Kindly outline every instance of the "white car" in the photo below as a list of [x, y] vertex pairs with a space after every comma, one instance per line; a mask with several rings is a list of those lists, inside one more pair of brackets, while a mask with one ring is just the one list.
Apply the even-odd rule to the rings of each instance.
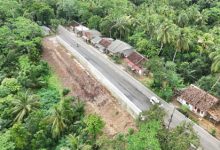
[[150, 101], [153, 105], [158, 104], [160, 104], [160, 101], [154, 96], [153, 95], [150, 99]]

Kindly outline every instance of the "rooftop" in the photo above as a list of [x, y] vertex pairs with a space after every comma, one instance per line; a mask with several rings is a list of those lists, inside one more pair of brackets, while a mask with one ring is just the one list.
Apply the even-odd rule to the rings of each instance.
[[137, 65], [145, 61], [147, 61], [147, 58], [146, 58], [137, 52], [132, 52], [127, 58], [128, 60], [132, 62], [132, 63]]
[[94, 38], [91, 40], [92, 43], [95, 44], [99, 43], [102, 39], [102, 38], [98, 36]]
[[113, 39], [111, 38], [102, 38], [102, 40], [98, 43], [101, 45], [106, 48], [112, 43]]
[[75, 29], [79, 31], [88, 31], [90, 29], [84, 26], [80, 25], [79, 26], [75, 26]]
[[194, 85], [190, 85], [187, 89], [183, 90], [180, 96], [180, 98], [184, 100], [193, 106], [198, 108], [203, 111], [207, 111], [212, 107], [217, 104], [219, 100], [218, 99], [207, 92]]
[[133, 47], [126, 43], [120, 40], [116, 40], [114, 41], [108, 46], [108, 50], [113, 53], [123, 52], [124, 50], [133, 49]]

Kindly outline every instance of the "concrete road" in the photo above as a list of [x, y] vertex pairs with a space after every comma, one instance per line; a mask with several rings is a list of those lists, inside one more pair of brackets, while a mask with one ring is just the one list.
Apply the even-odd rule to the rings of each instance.
[[[113, 63], [107, 59], [103, 57], [100, 53], [98, 53], [96, 49], [86, 43], [80, 38], [75, 36], [75, 34], [70, 32], [66, 30], [59, 30], [58, 36], [71, 46], [75, 50], [76, 50], [94, 66], [110, 81], [134, 104], [143, 111], [148, 110], [151, 105], [149, 98], [152, 96], [157, 96], [150, 90], [144, 86], [128, 74], [119, 68]], [[198, 133], [202, 147], [206, 150], [220, 150], [220, 141], [213, 137], [206, 131], [199, 126], [195, 124], [193, 129]], [[175, 110], [170, 127], [175, 127], [183, 121], [192, 122], [182, 114]], [[162, 101], [163, 106], [167, 113], [167, 115], [165, 118], [165, 122], [168, 124], [171, 115], [174, 109], [173, 105], [167, 103], [158, 97]]]

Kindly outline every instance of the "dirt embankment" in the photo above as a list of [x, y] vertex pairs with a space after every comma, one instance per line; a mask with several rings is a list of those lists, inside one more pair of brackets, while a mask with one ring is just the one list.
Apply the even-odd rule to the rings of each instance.
[[72, 95], [77, 96], [85, 101], [86, 105], [86, 109], [87, 113], [96, 113], [102, 117], [106, 124], [105, 129], [105, 133], [112, 136], [119, 132], [127, 132], [128, 128], [135, 128], [135, 122], [131, 115], [126, 112], [112, 95], [80, 65], [74, 57], [64, 48], [57, 42], [55, 37], [48, 37], [43, 40], [43, 48], [44, 50], [43, 55], [43, 59], [46, 60], [58, 76], [63, 86], [68, 88], [72, 90]]

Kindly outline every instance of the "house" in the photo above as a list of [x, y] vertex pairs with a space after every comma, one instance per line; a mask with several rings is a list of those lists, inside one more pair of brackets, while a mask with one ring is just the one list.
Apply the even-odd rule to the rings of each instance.
[[189, 87], [182, 91], [179, 97], [177, 97], [177, 101], [178, 101], [183, 105], [187, 105], [191, 111], [197, 114], [202, 117], [208, 116], [213, 119], [217, 121], [220, 121], [220, 118], [219, 107], [217, 108], [219, 100], [218, 99], [207, 92], [194, 85], [190, 85]]
[[107, 47], [114, 41], [112, 38], [102, 38], [95, 46], [98, 50], [102, 52], [106, 52]]
[[99, 31], [92, 29], [93, 30], [89, 30], [83, 31], [82, 35], [83, 33], [82, 38], [87, 42], [91, 42], [92, 39], [97, 37], [101, 37], [101, 33]]
[[120, 40], [116, 40], [114, 41], [108, 46], [106, 50], [108, 51], [105, 51], [111, 55], [120, 55], [124, 57], [126, 57], [131, 54], [134, 50], [133, 47], [126, 43]]
[[82, 36], [83, 34], [83, 32], [87, 31], [90, 29], [82, 25], [79, 25], [74, 27], [74, 31], [78, 36]]
[[133, 52], [128, 56], [125, 58], [126, 63], [127, 61], [128, 67], [132, 68], [130, 69], [140, 74], [141, 75], [143, 74], [145, 70], [143, 66], [143, 65], [147, 60], [147, 58], [146, 58], [137, 52], [133, 51], [135, 52]]

